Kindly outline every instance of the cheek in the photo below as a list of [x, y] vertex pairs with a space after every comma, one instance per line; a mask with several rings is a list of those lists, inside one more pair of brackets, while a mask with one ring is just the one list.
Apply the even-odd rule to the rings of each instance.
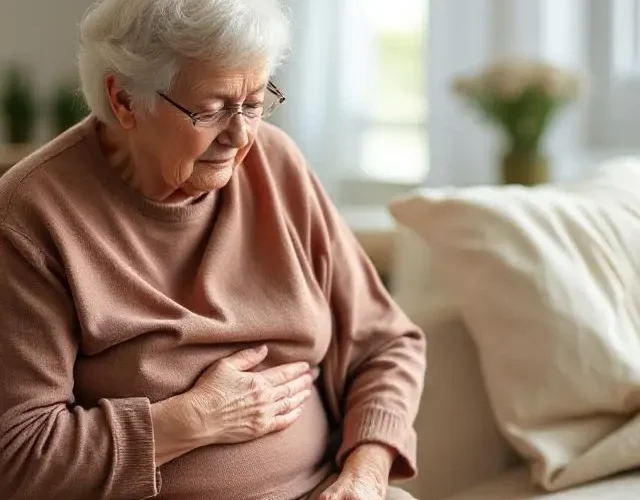
[[203, 155], [209, 147], [211, 143], [211, 139], [200, 133], [192, 129], [190, 129], [166, 138], [166, 144], [170, 144], [169, 151], [165, 150], [166, 154], [165, 158], [161, 159], [163, 167], [163, 176], [171, 185], [178, 186], [184, 183], [192, 174], [195, 161]]

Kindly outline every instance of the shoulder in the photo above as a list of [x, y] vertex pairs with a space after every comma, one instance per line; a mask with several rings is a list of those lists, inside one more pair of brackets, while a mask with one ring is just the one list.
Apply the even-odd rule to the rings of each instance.
[[292, 191], [301, 191], [308, 196], [324, 198], [326, 195], [319, 182], [313, 169], [296, 143], [286, 132], [275, 126], [264, 122], [260, 127], [254, 146], [247, 159], [248, 163], [264, 173], [276, 186], [277, 191], [283, 194], [296, 196]]
[[0, 178], [0, 225], [7, 226], [22, 230], [33, 224], [42, 223], [48, 212], [60, 206], [65, 199], [68, 192], [67, 183], [73, 183], [74, 177], [80, 173], [78, 166], [89, 161], [90, 154], [83, 141], [86, 134], [86, 124], [82, 124], [57, 137], [18, 163]]
[[286, 132], [275, 126], [268, 123], [262, 123], [258, 132], [255, 143], [247, 159], [250, 181], [271, 184], [273, 192], [285, 203], [295, 203], [298, 210], [303, 198], [316, 198], [317, 184], [315, 176], [300, 149], [294, 141]]
[[300, 231], [320, 232], [324, 237], [331, 220], [335, 218], [335, 209], [327, 193], [313, 170], [308, 164], [303, 154], [292, 138], [284, 131], [267, 123], [262, 123], [256, 138], [255, 148], [247, 165], [253, 172], [247, 176], [254, 182], [258, 182], [264, 187], [268, 183], [271, 187], [269, 192], [278, 199], [280, 208], [286, 212], [286, 217]]
[[272, 174], [277, 176], [281, 174], [289, 175], [293, 174], [306, 175], [308, 168], [306, 159], [300, 149], [292, 138], [283, 130], [269, 123], [264, 122], [260, 125], [253, 150], [261, 157], [260, 161], [267, 163]]
[[257, 139], [257, 143], [270, 152], [276, 152], [292, 154], [301, 156], [302, 154], [292, 138], [283, 130], [276, 126], [267, 122], [262, 122], [258, 130]]

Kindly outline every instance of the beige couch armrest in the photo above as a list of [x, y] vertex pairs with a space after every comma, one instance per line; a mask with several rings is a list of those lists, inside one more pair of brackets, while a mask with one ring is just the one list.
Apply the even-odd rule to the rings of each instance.
[[[435, 315], [420, 304], [419, 296], [410, 300], [397, 297], [398, 302], [414, 321], [423, 328], [427, 336], [428, 365], [426, 385], [416, 426], [418, 434], [418, 464], [420, 471], [417, 479], [403, 485], [419, 500], [434, 500], [446, 497], [499, 474], [517, 462], [516, 456], [497, 429], [483, 385], [475, 347], [461, 320], [450, 315], [446, 318], [440, 314]], [[440, 316], [439, 320], [432, 320], [436, 316]]]

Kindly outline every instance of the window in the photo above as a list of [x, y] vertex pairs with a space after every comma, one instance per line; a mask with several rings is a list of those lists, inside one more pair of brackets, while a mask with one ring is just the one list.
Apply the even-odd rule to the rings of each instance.
[[351, 156], [357, 164], [357, 175], [384, 181], [421, 182], [427, 173], [428, 154], [427, 127], [426, 45], [428, 0], [347, 0], [346, 7], [345, 39], [344, 78], [343, 86], [355, 141]]
[[589, 137], [591, 145], [599, 148], [637, 151], [640, 147], [640, 58], [640, 0], [612, 0], [607, 2], [588, 2], [589, 20], [587, 35], [589, 50], [589, 61], [592, 84], [589, 119]]

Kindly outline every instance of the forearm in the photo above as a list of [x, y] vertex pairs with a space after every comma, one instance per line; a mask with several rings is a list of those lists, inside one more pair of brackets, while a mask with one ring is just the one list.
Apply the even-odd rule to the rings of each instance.
[[420, 331], [410, 332], [400, 337], [371, 357], [359, 367], [358, 373], [350, 384], [346, 397], [346, 411], [343, 422], [343, 442], [338, 454], [338, 463], [344, 462], [353, 450], [367, 443], [379, 443], [397, 451], [396, 459], [391, 468], [391, 473], [394, 478], [407, 478], [415, 474], [415, 461], [416, 445], [413, 424], [422, 390], [424, 374], [424, 337]]
[[6, 412], [0, 420], [0, 498], [22, 499], [41, 498], [66, 500], [97, 499], [124, 499], [149, 497], [158, 494], [153, 453], [153, 442], [148, 400], [135, 398], [123, 400], [102, 400], [98, 407], [90, 409], [76, 408], [70, 411], [64, 403], [45, 408], [35, 408], [18, 413], [14, 411]]
[[416, 441], [413, 425], [418, 409], [423, 386], [426, 361], [426, 343], [424, 334], [393, 301], [381, 282], [374, 267], [345, 223], [335, 213], [330, 265], [330, 300], [335, 321], [336, 340], [330, 345], [336, 351], [329, 354], [325, 369], [339, 377], [327, 376], [328, 392], [336, 394], [336, 400], [329, 400], [342, 423], [343, 441], [337, 457], [339, 467], [355, 448], [365, 443], [381, 443], [396, 449], [400, 455], [391, 468], [393, 477], [412, 477], [416, 471]]
[[0, 498], [16, 500], [42, 498], [53, 500], [124, 499], [152, 497], [158, 493], [149, 399], [143, 398], [101, 399], [95, 407], [85, 408], [74, 403], [74, 388], [78, 382], [73, 379], [80, 353], [80, 339], [76, 305], [65, 277], [63, 265], [48, 255], [27, 236], [6, 226], [0, 226], [0, 280], [4, 284], [0, 289], [0, 440]]

